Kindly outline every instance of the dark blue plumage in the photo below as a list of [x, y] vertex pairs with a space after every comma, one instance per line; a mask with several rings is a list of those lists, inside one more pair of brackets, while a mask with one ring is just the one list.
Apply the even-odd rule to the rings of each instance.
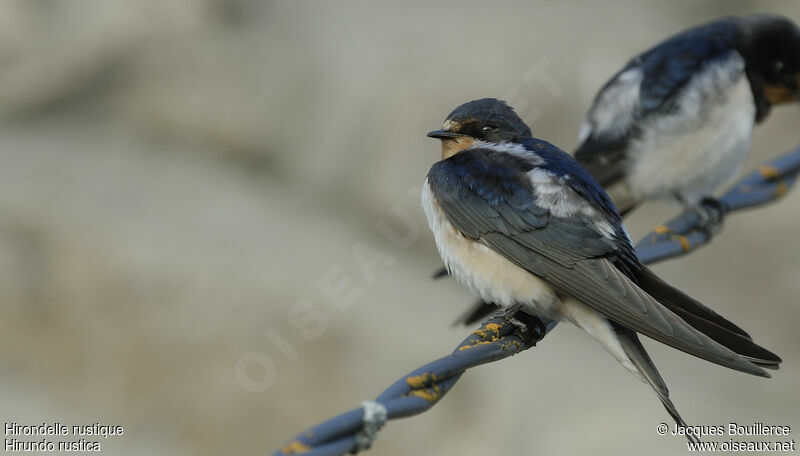
[[493, 206], [508, 204], [518, 210], [527, 210], [533, 202], [534, 197], [531, 187], [522, 181], [523, 174], [531, 169], [532, 165], [522, 158], [507, 154], [492, 154], [482, 155], [472, 153], [455, 155], [434, 165], [430, 171], [430, 177], [439, 184], [442, 191], [446, 193], [456, 193], [460, 198], [469, 189]]
[[672, 98], [692, 77], [706, 66], [726, 59], [730, 53], [741, 47], [742, 38], [737, 19], [728, 18], [695, 28], [667, 40], [629, 62], [622, 71], [637, 66], [641, 68], [644, 76], [640, 88], [640, 97], [642, 108], [642, 115], [647, 116], [651, 111], [670, 110]]

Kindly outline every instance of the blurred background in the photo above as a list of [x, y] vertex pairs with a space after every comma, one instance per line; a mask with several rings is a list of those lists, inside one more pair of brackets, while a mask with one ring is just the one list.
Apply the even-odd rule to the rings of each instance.
[[[800, 4], [790, 1], [593, 1], [428, 2], [199, 0], [77, 1], [0, 1], [0, 414], [4, 422], [124, 425], [125, 436], [101, 442], [105, 455], [269, 454], [297, 432], [370, 399], [408, 371], [448, 353], [469, 331], [449, 325], [473, 298], [453, 280], [431, 281], [430, 275], [441, 263], [417, 200], [423, 177], [439, 156], [439, 142], [424, 137], [459, 103], [486, 96], [505, 98], [532, 124], [535, 135], [570, 150], [576, 145], [578, 126], [596, 90], [631, 56], [683, 28], [724, 15], [772, 12], [800, 20]], [[683, 438], [657, 436], [655, 426], [670, 419], [651, 390], [625, 371], [585, 334], [562, 324], [537, 347], [510, 359], [471, 371], [438, 406], [421, 416], [390, 423], [379, 436], [371, 454], [683, 454]], [[663, 277], [746, 328], [761, 344], [783, 356], [784, 366], [769, 381], [729, 371], [646, 340], [683, 416], [692, 424], [762, 423], [800, 428], [800, 340], [795, 333], [800, 317], [800, 193], [796, 188], [778, 204], [729, 217], [723, 234], [704, 250], [655, 267]], [[756, 133], [746, 169], [797, 146], [800, 108], [778, 107]], [[627, 223], [635, 240], [679, 211], [676, 204], [663, 203], [642, 208]]]

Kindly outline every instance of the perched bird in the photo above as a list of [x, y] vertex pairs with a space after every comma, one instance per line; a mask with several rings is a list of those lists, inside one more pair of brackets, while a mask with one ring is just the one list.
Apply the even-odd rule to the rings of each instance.
[[493, 98], [464, 103], [449, 115], [442, 128], [427, 135], [442, 140], [442, 159], [432, 166], [423, 185], [422, 204], [439, 252], [450, 274], [485, 301], [504, 306], [519, 306], [527, 313], [545, 319], [569, 321], [590, 334], [633, 375], [650, 384], [671, 416], [681, 427], [686, 425], [671, 401], [666, 384], [637, 337], [642, 334], [697, 357], [749, 374], [770, 377], [761, 367], [777, 368], [782, 359], [754, 343], [745, 331], [677, 289], [665, 283], [639, 261], [619, 214], [601, 186], [569, 155], [547, 142], [531, 137], [530, 131], [508, 105]]
[[795, 101], [800, 97], [800, 30], [790, 19], [770, 15], [756, 15], [742, 18], [725, 18], [694, 27], [670, 38], [632, 59], [601, 88], [589, 110], [579, 133], [580, 145], [573, 155], [608, 192], [621, 214], [625, 214], [648, 198], [675, 197], [688, 208], [696, 209], [706, 221], [713, 218], [714, 200], [709, 199], [715, 190], [738, 172], [750, 146], [753, 127], [767, 117], [772, 105]]

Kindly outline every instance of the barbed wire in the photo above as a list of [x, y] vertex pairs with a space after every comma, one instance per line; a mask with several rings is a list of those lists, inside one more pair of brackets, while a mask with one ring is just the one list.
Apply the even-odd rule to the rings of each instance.
[[[337, 416], [298, 435], [276, 451], [273, 455], [303, 454], [309, 456], [335, 456], [359, 452], [370, 447], [377, 433], [387, 420], [420, 414], [435, 405], [455, 384], [467, 369], [509, 357], [534, 346], [555, 326], [556, 322], [540, 320], [511, 307], [495, 314], [474, 331], [449, 355], [427, 364], [411, 372], [393, 384], [373, 401], [366, 401], [359, 407]], [[800, 171], [800, 145], [795, 150], [761, 165], [740, 180], [719, 200], [725, 209], [722, 215], [732, 212], [773, 202], [784, 196], [795, 182]], [[705, 229], [697, 212], [689, 210], [663, 225], [658, 226], [637, 244], [636, 251], [641, 260], [647, 264], [686, 254], [708, 243], [716, 233]]]

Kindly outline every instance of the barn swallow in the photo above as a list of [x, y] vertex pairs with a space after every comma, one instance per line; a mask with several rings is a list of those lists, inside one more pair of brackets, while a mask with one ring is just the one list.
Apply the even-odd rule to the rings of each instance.
[[800, 30], [790, 19], [768, 15], [756, 15], [742, 18], [724, 18], [694, 27], [672, 37], [632, 59], [601, 88], [589, 110], [579, 133], [580, 145], [573, 155], [608, 192], [621, 214], [625, 214], [648, 198], [675, 197], [686, 207], [697, 210], [706, 222], [713, 218], [714, 200], [710, 198], [716, 189], [737, 174], [749, 149], [753, 127], [765, 119], [773, 105], [797, 101], [800, 97]]
[[536, 139], [511, 108], [496, 99], [482, 99], [462, 105], [449, 115], [442, 128], [427, 135], [442, 140], [442, 159], [432, 166], [423, 185], [422, 204], [439, 252], [450, 274], [485, 301], [505, 307], [520, 306], [523, 311], [542, 319], [571, 322], [599, 341], [612, 356], [637, 378], [650, 384], [677, 425], [686, 425], [669, 397], [668, 388], [638, 338], [638, 333], [695, 356], [752, 375], [770, 377], [763, 368], [777, 368], [782, 359], [756, 344], [745, 331], [681, 291], [667, 284], [640, 262], [616, 208], [602, 187], [569, 155], [546, 141]]

